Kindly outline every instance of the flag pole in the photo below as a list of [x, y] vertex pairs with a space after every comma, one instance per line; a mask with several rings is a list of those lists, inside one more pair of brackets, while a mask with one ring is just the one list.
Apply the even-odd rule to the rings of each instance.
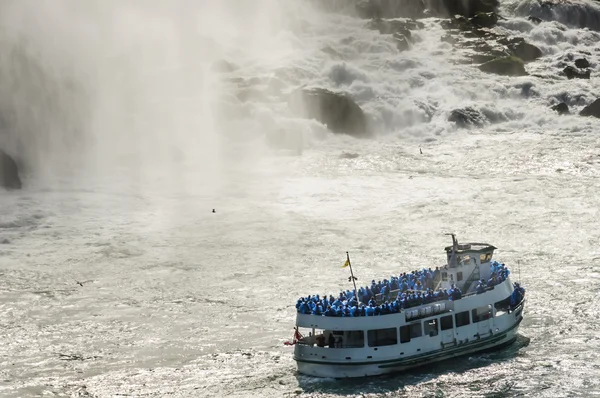
[[349, 254], [350, 253], [346, 252], [347, 256], [347, 259], [351, 274], [351, 277], [354, 287], [355, 298], [358, 302], [357, 290], [355, 280], [358, 279], [354, 277], [352, 268], [351, 263], [349, 258]]

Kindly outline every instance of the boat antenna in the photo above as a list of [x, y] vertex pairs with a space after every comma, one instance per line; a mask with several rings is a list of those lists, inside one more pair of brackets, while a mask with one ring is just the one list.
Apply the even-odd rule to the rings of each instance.
[[345, 263], [342, 268], [344, 268], [348, 266], [350, 269], [351, 275], [352, 276], [348, 277], [348, 280], [353, 282], [354, 288], [354, 292], [355, 298], [358, 302], [357, 290], [355, 281], [358, 279], [354, 276], [349, 256], [349, 254], [350, 253], [346, 252], [347, 256], [347, 259]]
[[452, 268], [453, 267], [457, 265], [456, 262], [456, 253], [458, 249], [458, 242], [454, 233], [447, 233], [444, 235], [450, 235], [452, 238], [453, 243], [452, 246], [452, 251], [451, 256], [448, 262], [448, 266]]

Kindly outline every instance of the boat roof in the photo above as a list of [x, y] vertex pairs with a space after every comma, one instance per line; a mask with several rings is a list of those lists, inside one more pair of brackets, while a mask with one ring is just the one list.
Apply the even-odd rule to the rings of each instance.
[[[456, 252], [458, 254], [472, 252], [470, 253], [486, 252], [497, 249], [496, 247], [490, 244], [486, 243], [478, 243], [474, 242], [472, 243], [458, 244]], [[445, 247], [445, 251], [451, 253], [453, 249], [453, 245]]]

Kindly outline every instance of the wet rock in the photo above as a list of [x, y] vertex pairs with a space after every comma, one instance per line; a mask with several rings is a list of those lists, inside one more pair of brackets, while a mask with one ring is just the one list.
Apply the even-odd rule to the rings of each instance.
[[569, 108], [567, 104], [563, 102], [552, 107], [552, 110], [556, 111], [559, 115], [565, 115], [570, 114]]
[[481, 27], [489, 28], [495, 26], [498, 21], [498, 15], [494, 12], [477, 12], [474, 17], [469, 20], [474, 26]]
[[469, 43], [466, 47], [470, 48], [476, 53], [468, 55], [472, 62], [480, 64], [488, 62], [498, 58], [509, 56], [509, 55], [502, 46], [494, 45], [493, 41], [480, 40], [475, 42], [473, 41]]
[[575, 66], [582, 69], [585, 68], [589, 68], [590, 66], [590, 64], [588, 60], [584, 58], [580, 58], [575, 60]]
[[506, 57], [500, 57], [493, 60], [487, 62], [479, 66], [479, 69], [484, 72], [498, 74], [498, 75], [515, 76], [520, 76], [527, 75], [523, 62], [520, 58], [512, 56]]
[[359, 16], [363, 18], [386, 18], [390, 19], [397, 18], [421, 18], [425, 16], [425, 10], [426, 8], [424, 0], [362, 0], [356, 6], [356, 10]]
[[410, 43], [408, 38], [402, 34], [396, 33], [393, 36], [395, 43], [396, 41], [396, 46], [399, 51], [405, 51], [409, 49], [410, 49]]
[[597, 99], [592, 103], [584, 108], [579, 114], [579, 115], [584, 116], [593, 116], [597, 118], [600, 118], [600, 98], [598, 99]]
[[356, 10], [359, 16], [363, 18], [420, 18], [432, 16], [447, 18], [458, 14], [470, 18], [475, 17], [479, 13], [486, 13], [495, 12], [499, 4], [499, 0], [361, 0], [356, 5]]
[[529, 15], [528, 20], [536, 24], [540, 24], [542, 21], [542, 19], [534, 16], [530, 16]]
[[495, 12], [499, 4], [499, 0], [424, 0], [427, 7], [434, 15], [442, 17], [450, 17], [458, 14], [470, 18], [474, 17], [479, 13], [486, 13]]
[[290, 97], [288, 102], [291, 109], [296, 115], [307, 118], [313, 118], [326, 125], [333, 133], [342, 133], [357, 137], [365, 137], [369, 135], [367, 127], [365, 114], [358, 104], [348, 95], [343, 93], [337, 93], [321, 88], [297, 89]]
[[515, 56], [521, 59], [525, 62], [533, 61], [539, 58], [543, 55], [542, 51], [537, 47], [524, 41], [524, 39], [518, 38], [521, 40], [515, 40], [507, 45], [511, 53]]
[[578, 0], [543, 0], [538, 2], [539, 6], [532, 9], [533, 15], [547, 21], [556, 21], [572, 28], [587, 28], [591, 30], [600, 31], [600, 11], [597, 0], [589, 2]]
[[[454, 15], [447, 20], [443, 20], [441, 24], [444, 29], [451, 30], [456, 29], [464, 33], [465, 38], [466, 37], [490, 38], [495, 39], [500, 36], [489, 29], [497, 22], [497, 17], [495, 13], [489, 13], [491, 19], [486, 19], [488, 14], [480, 13], [476, 17], [470, 18], [460, 15]], [[495, 23], [492, 15], [496, 16]]]
[[392, 20], [388, 20], [380, 18], [376, 18], [368, 22], [366, 26], [368, 29], [377, 30], [382, 34], [389, 34], [400, 33], [404, 35], [409, 38], [411, 37], [411, 30], [421, 29], [424, 27], [423, 23], [410, 19], [399, 20], [399, 19]]
[[470, 60], [472, 64], [480, 64], [488, 62], [497, 58], [498, 57], [493, 55], [487, 54], [471, 54], [473, 55], [469, 55], [468, 59]]
[[563, 72], [567, 77], [569, 79], [579, 78], [580, 79], [590, 79], [590, 74], [592, 73], [588, 70], [584, 71], [582, 71], [575, 67], [571, 66], [568, 66], [564, 68]]
[[344, 152], [338, 157], [341, 159], [354, 159], [360, 156], [358, 155], [360, 154]]
[[348, 13], [352, 11], [355, 7], [358, 2], [357, 0], [305, 0], [310, 2], [314, 6], [328, 12], [343, 13]]
[[444, 29], [457, 29], [463, 31], [473, 30], [474, 27], [470, 20], [466, 17], [461, 15], [452, 15], [449, 20], [445, 20], [440, 23]]
[[454, 37], [454, 36], [450, 34], [445, 34], [447, 35], [442, 36], [441, 41], [444, 42], [454, 45], [455, 44], [458, 42], [458, 39]]
[[22, 184], [21, 180], [19, 176], [18, 167], [14, 159], [2, 150], [0, 148], [0, 186], [9, 189], [22, 189]]
[[448, 119], [448, 121], [456, 123], [457, 127], [466, 128], [474, 126], [480, 127], [484, 125], [487, 119], [478, 111], [470, 107], [467, 107], [462, 109], [456, 109], [452, 111]]

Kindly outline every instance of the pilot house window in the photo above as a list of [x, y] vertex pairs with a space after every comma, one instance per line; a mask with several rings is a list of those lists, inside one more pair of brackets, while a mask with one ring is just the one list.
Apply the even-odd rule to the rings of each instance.
[[461, 272], [457, 272], [457, 281], [462, 281], [463, 279], [463, 273]]

